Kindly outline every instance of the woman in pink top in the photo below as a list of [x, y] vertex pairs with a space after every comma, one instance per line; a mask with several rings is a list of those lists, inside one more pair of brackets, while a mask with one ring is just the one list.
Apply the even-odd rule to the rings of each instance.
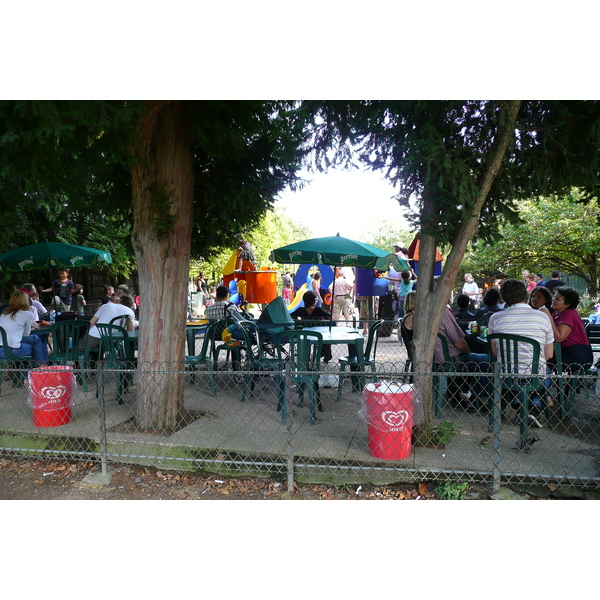
[[534, 276], [533, 275], [529, 273], [525, 275], [525, 281], [527, 292], [530, 293], [537, 287], [537, 285], [534, 280]]
[[581, 371], [590, 367], [593, 361], [593, 353], [581, 318], [576, 308], [579, 302], [579, 294], [575, 289], [565, 286], [556, 288], [552, 301], [553, 315], [545, 308], [539, 309], [548, 314], [551, 320], [555, 341], [561, 344], [562, 361], [563, 365], [569, 367], [571, 372]]

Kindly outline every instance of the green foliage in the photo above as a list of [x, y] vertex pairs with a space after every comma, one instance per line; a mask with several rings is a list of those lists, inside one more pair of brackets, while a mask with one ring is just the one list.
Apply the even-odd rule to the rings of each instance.
[[446, 482], [440, 486], [436, 487], [434, 491], [440, 499], [445, 500], [461, 500], [464, 496], [469, 488], [469, 484], [467, 482], [459, 483]]
[[[348, 165], [359, 161], [375, 170], [382, 171], [387, 179], [398, 187], [398, 202], [412, 212], [414, 227], [434, 236], [438, 245], [454, 243], [479, 194], [479, 181], [485, 172], [499, 126], [505, 117], [506, 101], [313, 101], [305, 104], [320, 115], [311, 130], [311, 141], [314, 145], [313, 162], [323, 169], [332, 164]], [[500, 221], [515, 220], [518, 198], [567, 190], [573, 185], [593, 189], [597, 184], [600, 167], [600, 101], [529, 101], [521, 103], [514, 139], [478, 217], [480, 239], [490, 240]]]
[[440, 446], [444, 447], [451, 442], [454, 437], [460, 430], [459, 426], [449, 421], [445, 421], [433, 428], [432, 444], [435, 446]]
[[[48, 239], [104, 248], [113, 254], [114, 269], [125, 275], [135, 264], [131, 242], [131, 171], [133, 136], [140, 115], [149, 105], [135, 101], [1, 101], [0, 108], [0, 203], [4, 227], [0, 227], [0, 250]], [[238, 235], [248, 235], [271, 206], [276, 195], [287, 186], [298, 186], [296, 175], [306, 150], [304, 128], [308, 116], [299, 103], [251, 101], [200, 101], [186, 103], [188, 123], [194, 136], [194, 232], [192, 242], [192, 256], [209, 259], [237, 246]], [[177, 215], [171, 215], [168, 189], [156, 189], [153, 194], [156, 224], [159, 234], [168, 234]]]
[[401, 241], [407, 249], [415, 236], [400, 220], [387, 218], [388, 219], [382, 219], [372, 223], [361, 237], [361, 241], [368, 243], [379, 248], [393, 252], [393, 245]]
[[543, 272], [548, 278], [551, 269], [582, 277], [596, 291], [600, 285], [600, 272], [597, 265], [600, 255], [600, 208], [597, 201], [584, 203], [582, 190], [573, 189], [568, 194], [524, 200], [518, 204], [518, 222], [502, 224], [497, 239], [491, 242], [480, 241], [474, 244], [462, 265], [468, 270], [493, 277], [521, 277], [521, 271], [526, 268], [531, 272]]
[[[297, 223], [285, 214], [284, 209], [277, 208], [267, 212], [256, 226], [245, 235], [245, 239], [253, 246], [256, 259], [259, 267], [265, 267], [279, 269], [279, 265], [270, 261], [270, 253], [273, 249], [294, 242], [309, 238], [309, 233], [303, 225]], [[208, 261], [196, 259], [191, 261], [190, 270], [190, 277], [194, 280], [199, 272], [204, 272], [209, 282], [214, 282], [220, 279], [224, 266], [238, 245], [232, 245], [222, 249]]]

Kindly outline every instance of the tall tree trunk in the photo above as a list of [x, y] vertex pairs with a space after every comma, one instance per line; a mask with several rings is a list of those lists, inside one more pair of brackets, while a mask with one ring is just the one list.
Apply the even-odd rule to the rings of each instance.
[[516, 119], [520, 106], [520, 101], [512, 101], [504, 103], [497, 132], [493, 142], [484, 172], [479, 183], [479, 194], [475, 200], [471, 213], [459, 229], [451, 250], [445, 261], [443, 272], [439, 279], [434, 280], [434, 273], [436, 250], [436, 239], [428, 233], [428, 218], [439, 213], [434, 189], [425, 189], [422, 197], [420, 246], [419, 253], [419, 274], [417, 290], [417, 308], [414, 318], [413, 353], [415, 373], [415, 384], [420, 391], [423, 398], [425, 417], [425, 423], [414, 431], [419, 442], [426, 444], [431, 438], [433, 414], [432, 366], [434, 349], [440, 324], [453, 287], [456, 280], [456, 276], [468, 244], [475, 234], [478, 226], [478, 217], [493, 182], [500, 168], [510, 141], [514, 135]]
[[[187, 286], [190, 256], [193, 196], [193, 161], [192, 142], [185, 116], [186, 107], [184, 102], [156, 102], [147, 103], [138, 123], [137, 135], [133, 146], [132, 189], [134, 219], [132, 240], [137, 260], [141, 301], [140, 312], [139, 353], [140, 374], [137, 408], [137, 424], [140, 429], [170, 430], [176, 427], [183, 409], [183, 376], [165, 373], [169, 369], [181, 369], [184, 363], [185, 349], [185, 327], [187, 300]], [[150, 367], [164, 372], [144, 373]]]

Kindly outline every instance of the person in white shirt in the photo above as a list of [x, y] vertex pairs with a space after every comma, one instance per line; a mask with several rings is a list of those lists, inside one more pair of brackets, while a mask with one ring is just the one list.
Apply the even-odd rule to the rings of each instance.
[[338, 320], [342, 314], [345, 320], [351, 320], [354, 310], [354, 306], [352, 302], [351, 296], [353, 289], [353, 285], [346, 280], [344, 273], [340, 268], [337, 273], [337, 277], [333, 283], [328, 287], [333, 296], [333, 320]]
[[[96, 325], [97, 323], [104, 324], [110, 324], [110, 321], [116, 317], [127, 317], [126, 328], [129, 332], [135, 330], [135, 315], [133, 310], [122, 301], [125, 296], [121, 296], [120, 302], [109, 302], [100, 307], [90, 321], [90, 329], [88, 335], [80, 341], [79, 348], [82, 352], [85, 348], [92, 349], [100, 347], [100, 333]], [[133, 305], [133, 298], [131, 302]]]
[[478, 307], [477, 303], [480, 298], [480, 292], [479, 287], [475, 281], [471, 273], [465, 273], [465, 282], [462, 289], [462, 293], [468, 295], [470, 300], [469, 308], [474, 314]]
[[[31, 331], [34, 320], [34, 313], [30, 310], [29, 297], [24, 291], [18, 290], [12, 294], [8, 306], [0, 316], [0, 325], [6, 331], [7, 344], [13, 356], [17, 358], [30, 355], [35, 363], [39, 365], [47, 361], [49, 357], [47, 344], [38, 335], [31, 335]], [[5, 352], [0, 338], [0, 358], [5, 358]]]

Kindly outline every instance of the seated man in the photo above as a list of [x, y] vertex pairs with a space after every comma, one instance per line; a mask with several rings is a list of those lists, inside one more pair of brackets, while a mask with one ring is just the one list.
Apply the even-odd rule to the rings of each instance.
[[[544, 380], [546, 372], [546, 361], [553, 357], [553, 350], [554, 336], [551, 322], [548, 316], [542, 312], [533, 308], [527, 304], [528, 294], [524, 282], [514, 279], [506, 279], [501, 285], [501, 295], [507, 306], [504, 310], [493, 314], [490, 318], [488, 326], [488, 335], [495, 333], [503, 333], [524, 336], [538, 341], [541, 349], [540, 355], [538, 376]], [[530, 346], [524, 344], [519, 346], [518, 363], [518, 371], [525, 376], [531, 375], [532, 365], [532, 351]], [[536, 426], [541, 426], [537, 418], [542, 410], [542, 402], [539, 395], [535, 395], [531, 399], [530, 418]], [[497, 356], [496, 346], [492, 339], [491, 351], [493, 356]], [[518, 410], [519, 405], [518, 401], [514, 400], [510, 406]]]
[[224, 319], [227, 315], [231, 315], [237, 320], [243, 320], [243, 316], [236, 305], [228, 301], [229, 295], [229, 291], [227, 287], [223, 285], [217, 286], [216, 293], [215, 302], [206, 308], [205, 314], [209, 321], [214, 321]]
[[127, 317], [126, 327], [127, 331], [134, 331], [136, 324], [134, 311], [130, 307], [133, 302], [131, 297], [127, 296], [126, 301], [112, 302], [102, 305], [100, 307], [90, 321], [90, 327], [88, 335], [81, 339], [79, 343], [79, 349], [82, 353], [86, 347], [90, 349], [98, 348], [100, 345], [100, 332], [96, 326], [97, 323], [104, 324], [110, 324], [111, 320], [119, 316]]
[[462, 321], [469, 321], [474, 320], [475, 316], [474, 313], [469, 310], [470, 299], [467, 294], [459, 294], [456, 299], [458, 310], [455, 314], [457, 320]]

